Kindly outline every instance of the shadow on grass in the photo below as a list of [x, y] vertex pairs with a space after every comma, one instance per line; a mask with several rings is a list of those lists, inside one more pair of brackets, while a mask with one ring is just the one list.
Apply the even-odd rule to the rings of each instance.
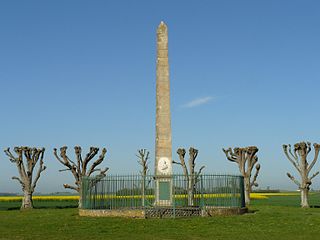
[[[33, 205], [34, 207], [34, 209], [61, 209], [78, 208], [78, 202], [76, 201], [66, 201], [62, 202], [54, 201], [44, 201], [42, 202], [38, 201], [34, 201]], [[17, 201], [15, 202], [0, 202], [0, 211], [13, 210], [20, 210], [21, 204], [22, 203]]]
[[248, 214], [253, 214], [259, 211], [258, 209], [248, 209], [247, 215]]
[[320, 208], [320, 205], [311, 205], [310, 208]]
[[35, 207], [35, 209], [59, 209], [74, 208], [78, 208], [78, 205], [72, 205], [68, 206], [45, 206]]
[[[74, 208], [78, 208], [78, 206], [76, 205], [72, 206], [42, 206], [34, 207], [34, 209], [65, 209]], [[16, 210], [20, 210], [20, 207], [10, 207], [6, 208], [0, 208], [0, 210], [9, 210], [7, 211]]]

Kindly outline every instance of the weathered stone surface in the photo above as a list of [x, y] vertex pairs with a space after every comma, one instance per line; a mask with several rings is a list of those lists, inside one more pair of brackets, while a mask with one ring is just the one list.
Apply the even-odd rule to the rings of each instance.
[[106, 210], [80, 209], [79, 210], [79, 216], [98, 217], [116, 217], [139, 218], [162, 218], [183, 217], [200, 216], [205, 217], [224, 216], [244, 214], [248, 212], [248, 208], [226, 207], [213, 207], [207, 206], [202, 209], [198, 208], [158, 208], [136, 209], [128, 209]]
[[228, 207], [215, 207], [207, 206], [202, 209], [202, 215], [203, 217], [222, 216], [237, 215], [244, 214], [248, 212], [248, 208]]
[[158, 163], [159, 159], [164, 157], [168, 159], [169, 171], [165, 174], [172, 174], [172, 150], [171, 127], [170, 102], [170, 87], [169, 74], [168, 51], [168, 29], [165, 23], [161, 22], [157, 30], [157, 59], [156, 82], [156, 146], [155, 153], [156, 157], [155, 162], [155, 174], [158, 175], [164, 174], [158, 170]]
[[83, 209], [79, 209], [79, 214], [80, 216], [99, 217], [119, 217], [138, 218], [145, 218], [145, 211], [140, 209], [127, 209], [107, 210], [99, 210]]
[[[168, 50], [168, 29], [165, 23], [161, 22], [157, 30], [157, 58], [156, 81], [156, 138], [155, 161], [155, 175], [158, 176], [162, 175], [171, 176], [172, 174], [172, 150], [171, 127], [170, 102], [170, 88], [169, 73]], [[158, 178], [156, 186], [156, 197], [155, 206], [172, 206], [172, 181], [170, 177], [167, 179], [160, 179]], [[166, 188], [160, 188], [161, 182], [169, 182]], [[169, 192], [169, 198], [168, 195], [168, 190]]]

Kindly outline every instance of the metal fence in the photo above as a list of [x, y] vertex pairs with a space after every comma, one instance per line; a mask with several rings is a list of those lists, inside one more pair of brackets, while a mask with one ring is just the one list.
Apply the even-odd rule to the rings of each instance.
[[[145, 176], [137, 175], [109, 175], [101, 179], [84, 177], [82, 180], [82, 187], [81, 191], [82, 201], [82, 208], [87, 209], [138, 209], [156, 207], [161, 207], [156, 200], [156, 184], [158, 177], [150, 175]], [[237, 207], [241, 208], [245, 206], [244, 197], [244, 190], [243, 177], [236, 175], [201, 175], [185, 177], [184, 175], [172, 175], [168, 177], [172, 184], [170, 185], [172, 194], [171, 208], [201, 208], [205, 206], [228, 207]]]

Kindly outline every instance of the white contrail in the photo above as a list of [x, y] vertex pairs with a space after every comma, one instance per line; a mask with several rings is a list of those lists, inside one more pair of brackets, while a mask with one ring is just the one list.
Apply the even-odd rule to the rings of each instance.
[[212, 100], [214, 98], [210, 96], [208, 96], [206, 97], [198, 98], [191, 101], [183, 105], [182, 107], [186, 108], [190, 108], [205, 104]]

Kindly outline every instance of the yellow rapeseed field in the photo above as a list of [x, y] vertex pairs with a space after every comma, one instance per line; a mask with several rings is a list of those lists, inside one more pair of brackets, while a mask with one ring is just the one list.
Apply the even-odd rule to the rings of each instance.
[[[33, 196], [33, 200], [38, 201], [77, 201], [79, 200], [79, 196], [78, 196], [72, 195], [74, 196]], [[266, 199], [271, 196], [293, 196], [300, 195], [300, 193], [298, 192], [282, 192], [278, 193], [251, 193], [250, 196], [251, 199]], [[23, 197], [24, 196], [0, 196], [0, 202], [8, 202], [21, 201]], [[224, 198], [233, 197], [233, 195], [231, 194], [203, 194], [204, 199], [205, 198]], [[103, 197], [116, 198], [141, 198], [140, 194], [134, 196], [105, 196]], [[176, 198], [185, 198], [186, 196], [182, 194], [178, 195], [176, 195]], [[146, 198], [152, 198], [155, 196], [151, 195], [147, 195]], [[200, 194], [196, 194], [196, 198], [200, 198]]]
[[[276, 193], [252, 193], [255, 194], [267, 196], [296, 196], [300, 195], [300, 192], [280, 192]], [[312, 194], [311, 192], [310, 194]]]
[[[250, 196], [251, 199], [267, 199], [268, 197], [277, 196], [299, 196], [300, 194], [300, 192], [280, 192], [276, 193], [251, 193]], [[311, 192], [310, 194], [312, 194]]]
[[[32, 200], [43, 201], [64, 201], [79, 200], [79, 196], [33, 196]], [[0, 196], [0, 202], [6, 202], [21, 201], [23, 197], [24, 196]]]

